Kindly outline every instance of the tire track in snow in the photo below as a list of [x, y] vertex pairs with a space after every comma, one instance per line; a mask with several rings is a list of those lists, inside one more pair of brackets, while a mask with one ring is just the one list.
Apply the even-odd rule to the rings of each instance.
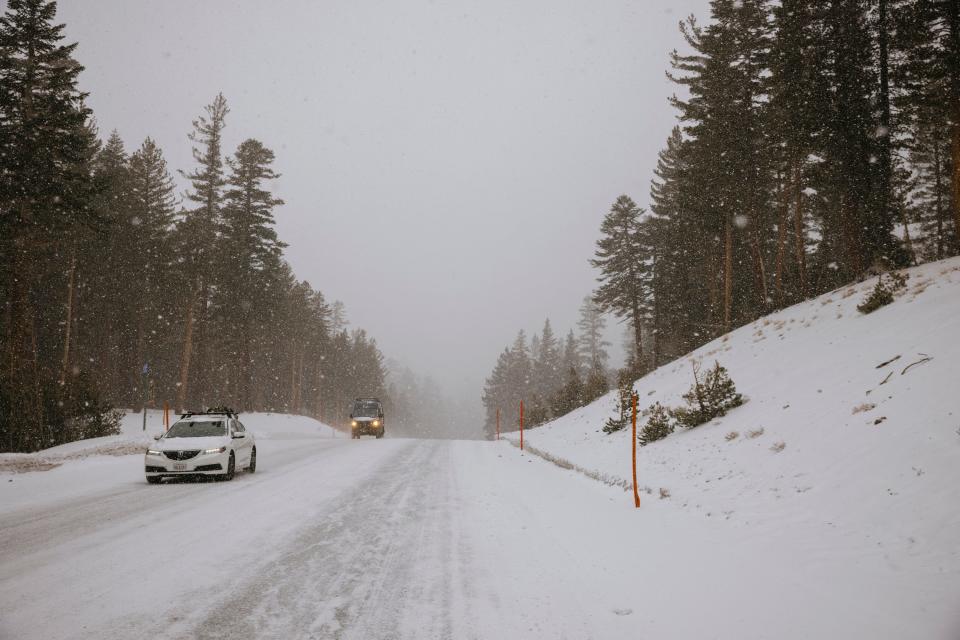
[[384, 462], [368, 482], [352, 488], [337, 499], [319, 520], [308, 525], [254, 576], [227, 590], [233, 594], [219, 603], [195, 628], [185, 630], [179, 637], [209, 640], [232, 637], [277, 637], [359, 639], [394, 638], [453, 638], [450, 600], [453, 554], [450, 515], [450, 474], [449, 447], [443, 442], [415, 441]]

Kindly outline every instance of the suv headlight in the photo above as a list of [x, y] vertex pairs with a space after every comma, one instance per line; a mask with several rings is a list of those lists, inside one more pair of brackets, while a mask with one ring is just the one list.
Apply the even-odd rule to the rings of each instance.
[[374, 427], [378, 427], [380, 425], [380, 421], [378, 420], [374, 420], [372, 423], [372, 424]]
[[146, 455], [151, 456], [149, 455], [156, 456], [163, 456], [162, 451], [148, 449], [146, 453]]
[[356, 427], [358, 424], [359, 423], [355, 420], [351, 421], [351, 427]]
[[223, 447], [205, 449], [202, 454], [213, 454], [222, 453], [226, 451], [226, 446], [221, 446]]

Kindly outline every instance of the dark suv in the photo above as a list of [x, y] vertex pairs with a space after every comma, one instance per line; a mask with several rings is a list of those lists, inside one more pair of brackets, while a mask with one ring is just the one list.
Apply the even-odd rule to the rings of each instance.
[[376, 398], [357, 398], [354, 402], [350, 415], [351, 423], [351, 436], [358, 439], [362, 435], [373, 435], [381, 439], [384, 434], [384, 413], [382, 403]]

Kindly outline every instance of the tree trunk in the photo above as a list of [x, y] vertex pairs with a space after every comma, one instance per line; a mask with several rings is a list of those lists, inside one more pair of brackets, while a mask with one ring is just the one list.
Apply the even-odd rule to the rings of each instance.
[[724, 275], [723, 316], [723, 323], [724, 333], [728, 333], [731, 329], [732, 323], [733, 264], [733, 248], [732, 227], [729, 215], [725, 216], [724, 251], [724, 264], [723, 271]]
[[757, 282], [760, 306], [761, 310], [765, 312], [768, 305], [768, 292], [766, 286], [766, 269], [761, 247], [758, 238], [755, 236], [751, 244], [752, 246], [756, 268], [755, 275]]
[[948, 11], [949, 35], [950, 41], [947, 54], [948, 61], [950, 94], [952, 116], [951, 135], [952, 183], [952, 208], [957, 246], [960, 246], [960, 7], [960, 3], [955, 1], [945, 3]]
[[71, 254], [70, 267], [68, 279], [68, 287], [66, 309], [66, 320], [64, 346], [59, 383], [62, 390], [66, 383], [69, 366], [74, 309], [74, 303], [75, 277], [77, 265], [76, 254], [76, 247], [73, 247]]
[[911, 264], [916, 265], [917, 261], [913, 247], [909, 229], [909, 222], [906, 211], [906, 207], [901, 205], [898, 207], [900, 214], [901, 222], [904, 228], [904, 240], [905, 248], [910, 257]]
[[[881, 130], [878, 134], [880, 183], [879, 188], [879, 212], [885, 225], [892, 222], [891, 207], [892, 172], [891, 149], [891, 115], [888, 70], [888, 45], [887, 0], [878, 0], [878, 38], [879, 60], [879, 92], [880, 120]], [[875, 237], [878, 245], [870, 247], [869, 255], [874, 259], [885, 254], [889, 244], [888, 238], [880, 238], [881, 229], [867, 231], [867, 237]], [[871, 221], [872, 225], [879, 221]], [[876, 236], [870, 231], [876, 231]]]
[[191, 292], [186, 309], [183, 345], [181, 357], [179, 386], [177, 394], [177, 401], [178, 411], [182, 412], [187, 410], [187, 404], [191, 358], [192, 354], [194, 322], [194, 309], [197, 303], [197, 298], [200, 290], [196, 289]]
[[784, 305], [783, 276], [786, 259], [787, 229], [787, 218], [788, 206], [785, 187], [783, 183], [783, 178], [781, 174], [778, 178], [778, 198], [777, 251], [775, 261], [775, 280], [776, 306], [781, 309]]
[[239, 394], [241, 408], [249, 410], [251, 406], [250, 388], [252, 384], [251, 377], [250, 329], [249, 322], [245, 317], [243, 322], [242, 337], [242, 345], [241, 362], [239, 376]]
[[798, 162], [794, 167], [793, 181], [794, 185], [795, 209], [794, 223], [795, 251], [798, 273], [799, 299], [804, 300], [807, 296], [806, 252], [805, 231], [801, 184], [801, 170]]
[[35, 411], [35, 419], [39, 436], [42, 444], [41, 448], [52, 446], [53, 437], [48, 439], [44, 416], [43, 403], [43, 396], [39, 363], [39, 358], [35, 323], [31, 322], [30, 332], [32, 357], [32, 372], [34, 385]]
[[[934, 163], [935, 177], [936, 199], [936, 215], [937, 235], [936, 258], [939, 260], [944, 258], [945, 241], [944, 232], [944, 211], [942, 199], [943, 185], [943, 170], [940, 153], [940, 145], [939, 141], [935, 139], [933, 144], [934, 148]], [[960, 239], [960, 233], [958, 233], [958, 239]]]
[[643, 358], [642, 339], [642, 323], [640, 307], [638, 301], [635, 297], [632, 305], [633, 319], [635, 361], [634, 365], [639, 370]]

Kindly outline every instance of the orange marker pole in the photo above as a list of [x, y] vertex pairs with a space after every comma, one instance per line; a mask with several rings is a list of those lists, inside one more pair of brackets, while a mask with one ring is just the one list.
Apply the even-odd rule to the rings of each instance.
[[163, 417], [164, 429], [165, 433], [169, 428], [169, 403], [166, 401], [164, 401], [164, 412]]
[[636, 430], [637, 420], [637, 394], [631, 394], [632, 404], [632, 467], [633, 489], [636, 509], [640, 507], [640, 498], [638, 490], [636, 452], [637, 454], [637, 434]]
[[499, 440], [500, 438], [500, 410], [501, 409], [497, 408], [496, 413], [496, 439]]
[[519, 424], [520, 426], [520, 446], [522, 452], [524, 448], [523, 428], [524, 424], [524, 404], [522, 399], [520, 402]]

